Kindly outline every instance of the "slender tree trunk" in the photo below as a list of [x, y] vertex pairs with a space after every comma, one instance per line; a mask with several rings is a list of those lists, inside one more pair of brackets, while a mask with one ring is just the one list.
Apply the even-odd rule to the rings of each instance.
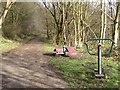
[[81, 34], [80, 36], [81, 30], [81, 16], [80, 18], [81, 14], [81, 6], [82, 8], [81, 0], [79, 0], [78, 11], [79, 9], [78, 14], [78, 44], [81, 48], [82, 47], [81, 38]]
[[57, 28], [57, 33], [56, 40], [56, 44], [59, 45], [60, 43], [60, 37], [62, 37], [62, 29], [61, 31], [62, 27], [61, 29], [58, 25]]
[[120, 2], [116, 3], [119, 4], [117, 6], [115, 19], [114, 26], [114, 33], [115, 31], [114, 38], [115, 45], [116, 47], [118, 42], [119, 36], [119, 32], [118, 27], [119, 23], [118, 25], [119, 20], [120, 8]]
[[75, 34], [74, 37], [75, 39], [74, 38], [75, 42], [75, 47], [77, 47], [77, 32], [76, 25], [76, 21], [74, 19], [74, 28], [75, 32], [74, 30]]
[[[77, 46], [77, 32], [76, 25], [77, 27], [76, 22], [76, 17], [75, 10], [76, 12], [75, 7], [75, 2], [73, 2], [73, 14], [74, 22], [73, 20], [74, 24], [74, 34], [75, 32], [74, 38], [74, 42], [76, 48]], [[73, 0], [73, 1], [74, 1], [75, 0]]]
[[80, 8], [81, 14], [80, 18], [81, 20], [81, 39], [83, 43], [85, 39], [85, 29], [84, 31], [85, 27], [84, 29], [84, 23], [83, 23], [85, 19], [85, 12], [83, 12], [83, 4], [82, 6], [83, 2], [82, 0], [81, 3], [81, 10]]
[[101, 10], [102, 8], [101, 13], [101, 38], [103, 38], [104, 26], [104, 12], [103, 14], [104, 8], [104, 3], [103, 5], [104, 0], [101, 0]]
[[83, 43], [85, 40], [85, 27], [83, 26], [82, 38]]
[[[104, 0], [104, 7], [105, 5], [104, 10], [105, 14], [104, 15], [104, 24], [103, 37], [101, 38], [105, 38], [107, 26], [107, 14], [106, 16], [107, 13], [106, 4]], [[103, 42], [104, 44], [104, 41]]]
[[80, 10], [81, 14], [80, 15], [81, 27], [81, 39], [83, 42], [83, 36], [82, 38], [83, 34], [83, 7], [82, 9], [83, 5], [82, 7], [82, 2], [81, 0], [81, 5]]
[[49, 24], [47, 18], [45, 18], [46, 22], [46, 26], [47, 32], [47, 38], [50, 38], [49, 29]]
[[65, 4], [64, 6], [65, 1], [63, 4], [63, 28], [64, 40], [64, 44], [65, 46], [67, 42], [66, 39], [66, 27], [65, 14]]
[[[110, 0], [109, 4], [110, 6], [110, 15], [113, 19], [113, 12], [112, 5], [112, 1]], [[114, 41], [114, 26], [115, 25], [111, 24], [112, 34], [112, 38]], [[110, 21], [113, 23], [113, 20]]]
[[[88, 0], [86, 0], [85, 9], [83, 19], [83, 21], [86, 21], [86, 19], [88, 15]], [[83, 22], [83, 36], [82, 35], [83, 39], [82, 39], [84, 43], [85, 41], [85, 36], [86, 32], [85, 31], [85, 26]]]
[[4, 34], [2, 32], [2, 17], [0, 20], [0, 35]]

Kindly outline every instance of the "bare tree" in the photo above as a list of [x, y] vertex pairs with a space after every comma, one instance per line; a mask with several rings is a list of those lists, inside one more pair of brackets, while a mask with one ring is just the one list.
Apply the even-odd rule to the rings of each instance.
[[2, 23], [3, 23], [8, 12], [11, 7], [15, 1], [9, 0], [7, 0], [6, 3], [6, 5], [1, 15], [0, 16], [0, 31], [2, 35]]
[[43, 3], [44, 5], [50, 13], [54, 20], [55, 26], [56, 28], [56, 32], [54, 33], [56, 33], [54, 37], [56, 41], [55, 41], [57, 45], [61, 44], [59, 43], [62, 42], [62, 44], [66, 42], [67, 40], [67, 35], [66, 37], [67, 29], [67, 28], [70, 24], [72, 20], [72, 19], [67, 16], [70, 15], [69, 8], [70, 10], [71, 4], [70, 2], [65, 2], [67, 3], [63, 2], [57, 2], [55, 3], [56, 2], [52, 3], [48, 2], [50, 3], [44, 2]]

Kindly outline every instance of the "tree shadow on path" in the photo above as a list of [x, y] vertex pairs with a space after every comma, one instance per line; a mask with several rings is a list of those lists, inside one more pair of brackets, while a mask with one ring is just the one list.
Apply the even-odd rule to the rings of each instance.
[[[0, 64], [2, 64], [2, 69], [0, 73], [2, 76], [2, 87], [5, 88], [68, 88], [68, 84], [64, 81], [62, 80], [60, 76], [59, 76], [54, 72], [50, 66], [49, 62], [49, 58], [43, 54], [46, 54], [44, 50], [42, 49], [43, 45], [42, 44], [39, 40], [40, 39], [34, 39], [26, 44], [16, 48], [8, 52], [2, 54], [2, 61], [0, 61]], [[53, 54], [48, 54], [51, 55]]]

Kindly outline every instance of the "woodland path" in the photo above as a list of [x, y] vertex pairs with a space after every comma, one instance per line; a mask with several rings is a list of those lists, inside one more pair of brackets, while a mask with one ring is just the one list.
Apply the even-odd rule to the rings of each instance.
[[23, 45], [19, 46], [16, 48], [2, 54], [2, 61], [1, 59], [0, 64], [2, 64], [2, 69], [0, 73], [2, 76], [2, 87], [5, 88], [67, 88], [68, 86], [68, 84], [60, 78], [60, 76], [56, 74], [49, 63], [49, 56], [44, 55], [45, 51], [43, 47], [43, 42], [38, 38], [36, 39], [34, 39]]

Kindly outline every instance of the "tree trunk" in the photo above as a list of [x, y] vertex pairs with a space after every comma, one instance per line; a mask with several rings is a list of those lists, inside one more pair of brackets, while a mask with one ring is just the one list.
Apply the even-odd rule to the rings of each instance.
[[[85, 9], [83, 18], [83, 22], [84, 20], [85, 22], [88, 15], [88, 0], [86, 0]], [[85, 34], [86, 34], [84, 22], [82, 28], [83, 26], [83, 33], [82, 31], [83, 35], [82, 33], [83, 37], [82, 35], [82, 41], [85, 42]], [[81, 9], [81, 11], [82, 11], [82, 10]]]
[[102, 8], [101, 13], [101, 38], [103, 38], [104, 26], [104, 12], [103, 14], [104, 8], [104, 3], [103, 5], [104, 0], [101, 0], [101, 10]]
[[[75, 14], [76, 16], [75, 11], [76, 11], [75, 8], [75, 2], [73, 2], [73, 14], [74, 22], [73, 20], [74, 24], [74, 43], [76, 48], [77, 46], [77, 35], [76, 22], [76, 18]], [[73, 1], [74, 1], [75, 0], [73, 0]]]
[[8, 12], [14, 2], [10, 1], [12, 0], [7, 0], [5, 9], [3, 11], [1, 16], [0, 17], [0, 34], [2, 35], [3, 34], [2, 29], [2, 23], [3, 23]]
[[81, 16], [80, 18], [81, 14], [81, 6], [82, 8], [81, 0], [79, 0], [78, 11], [79, 9], [78, 14], [78, 44], [81, 48], [82, 47], [81, 38], [81, 34], [80, 36], [81, 30]]
[[2, 29], [2, 17], [0, 20], [0, 35], [2, 35], [3, 34]]
[[44, 19], [46, 19], [46, 23], [47, 35], [48, 40], [50, 38], [49, 29], [49, 24], [47, 18]]
[[[110, 15], [113, 19], [113, 12], [112, 5], [112, 1], [110, 0], [109, 4], [110, 6]], [[112, 34], [112, 38], [114, 41], [114, 26], [115, 25], [111, 24]], [[113, 20], [110, 21], [113, 23]]]
[[[104, 7], [105, 5], [104, 10], [105, 14], [104, 15], [104, 24], [103, 37], [101, 38], [105, 38], [107, 26], [107, 13], [106, 4], [104, 0]], [[103, 42], [104, 44], [104, 41]]]
[[63, 2], [63, 28], [64, 40], [64, 44], [65, 46], [67, 42], [66, 39], [66, 27], [65, 14], [65, 6]]
[[114, 24], [114, 34], [115, 32], [114, 37], [115, 46], [117, 46], [118, 41], [119, 37], [119, 32], [118, 27], [119, 23], [118, 25], [119, 20], [120, 8], [120, 2], [118, 2], [117, 9], [116, 10], [116, 14]]

